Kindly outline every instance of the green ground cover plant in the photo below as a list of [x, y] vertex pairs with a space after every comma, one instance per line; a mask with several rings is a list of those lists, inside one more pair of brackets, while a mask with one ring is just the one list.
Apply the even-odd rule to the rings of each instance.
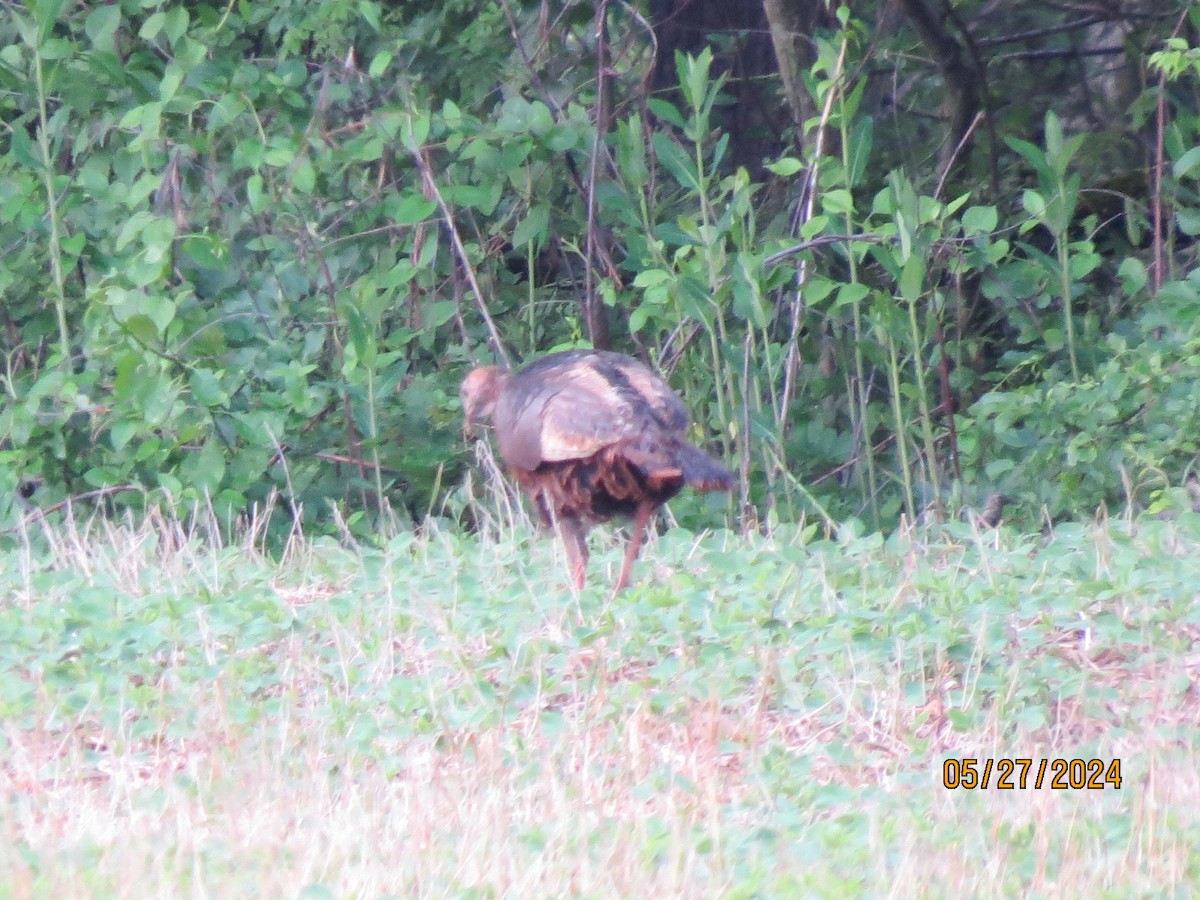
[[[1071, 524], [1034, 536], [958, 523], [888, 536], [782, 525], [768, 535], [670, 530], [647, 548], [642, 582], [614, 600], [601, 586], [570, 591], [557, 541], [534, 537], [526, 524], [493, 518], [473, 537], [438, 522], [369, 544], [296, 534], [280, 559], [261, 553], [261, 527], [228, 544], [208, 517], [123, 524], [93, 518], [34, 530], [0, 554], [0, 882], [10, 896], [616, 896], [955, 895], [1128, 896], [1188, 893], [1200, 886], [1200, 705], [1196, 697], [1200, 517], [1184, 505], [1167, 517]], [[1020, 758], [1120, 760], [1120, 782], [1095, 790], [945, 788], [945, 760]], [[601, 531], [597, 569], [614, 570], [621, 550]]]

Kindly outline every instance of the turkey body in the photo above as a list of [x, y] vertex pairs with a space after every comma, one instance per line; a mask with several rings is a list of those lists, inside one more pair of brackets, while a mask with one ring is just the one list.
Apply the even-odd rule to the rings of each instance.
[[606, 351], [576, 350], [550, 354], [514, 372], [487, 365], [469, 372], [460, 391], [468, 427], [476, 420], [491, 420], [501, 456], [508, 470], [533, 502], [543, 523], [556, 526], [563, 538], [577, 585], [582, 586], [587, 564], [586, 532], [591, 525], [618, 516], [634, 517], [634, 530], [615, 590], [625, 588], [649, 521], [660, 506], [687, 486], [700, 490], [730, 490], [735, 478], [723, 465], [686, 440], [689, 417], [680, 399], [655, 372], [631, 357]]

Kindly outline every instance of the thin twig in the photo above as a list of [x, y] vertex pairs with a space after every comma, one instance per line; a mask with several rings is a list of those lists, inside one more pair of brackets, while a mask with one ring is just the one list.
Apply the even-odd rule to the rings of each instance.
[[[1151, 201], [1151, 213], [1153, 234], [1152, 286], [1155, 294], [1161, 289], [1166, 277], [1166, 263], [1163, 204], [1162, 199], [1162, 183], [1165, 157], [1164, 140], [1166, 125], [1166, 70], [1160, 70], [1156, 111], [1155, 155], [1153, 177], [1153, 189]], [[1189, 8], [1184, 8], [1177, 21], [1171, 37], [1178, 37], [1186, 23], [1189, 15]]]
[[418, 147], [409, 147], [410, 153], [421, 176], [425, 188], [435, 200], [440, 210], [453, 247], [475, 296], [482, 317], [489, 332], [493, 351], [506, 367], [511, 367], [511, 361], [505, 349], [497, 328], [484, 300], [484, 296], [468, 254], [453, 219], [452, 213], [434, 178], [429, 164]]
[[548, 107], [553, 111], [555, 122], [562, 119], [562, 109], [553, 95], [545, 86], [522, 41], [516, 21], [507, 0], [497, 0], [505, 16], [513, 43], [534, 85], [545, 99]]
[[764, 258], [763, 262], [764, 268], [770, 268], [804, 251], [840, 243], [858, 242], [871, 243], [881, 243], [885, 240], [884, 236], [868, 233], [842, 234], [822, 235], [775, 252]]
[[11, 533], [27, 526], [39, 518], [44, 518], [50, 514], [79, 502], [123, 492], [135, 491], [140, 492], [144, 491], [142, 486], [134, 484], [125, 484], [100, 488], [72, 496], [46, 507], [36, 507], [26, 514], [20, 525], [6, 530], [0, 533]]
[[1153, 187], [1151, 201], [1151, 212], [1153, 235], [1152, 276], [1152, 285], [1155, 295], [1159, 292], [1165, 280], [1164, 271], [1163, 211], [1162, 196], [1162, 180], [1164, 164], [1165, 102], [1165, 72], [1161, 72], [1159, 78], [1156, 107], [1155, 156], [1153, 174]]
[[1084, 29], [1106, 20], [1099, 17], [1095, 16], [1042, 28], [988, 38], [981, 38], [976, 40], [977, 46], [986, 48], [1038, 39], [1055, 35], [1063, 32]]
[[1000, 55], [994, 59], [992, 63], [1046, 59], [1072, 58], [1084, 56], [1113, 56], [1125, 53], [1128, 49], [1122, 45], [1114, 45], [1105, 47], [1085, 48], [1050, 49], [1021, 51]]
[[[607, 126], [606, 91], [605, 37], [604, 20], [607, 10], [607, 0], [602, 0], [597, 4], [595, 16], [596, 64], [596, 101], [593, 142], [586, 189], [585, 288], [583, 302], [584, 317], [589, 339], [594, 346], [606, 347], [597, 344], [597, 331], [595, 319], [595, 260], [599, 243], [596, 232], [596, 205], [595, 194], [602, 135]], [[604, 334], [599, 336], [602, 344], [607, 344]]]
[[659, 47], [657, 38], [653, 26], [629, 3], [624, 0], [617, 0], [620, 4], [633, 19], [639, 24], [650, 41], [651, 49], [649, 58], [652, 62], [642, 79], [642, 90], [644, 94], [653, 75], [654, 68], [653, 61], [657, 59]]
[[984, 114], [981, 110], [975, 116], [950, 156], [946, 160], [933, 196], [935, 199], [940, 197], [946, 180], [967, 143], [978, 125], [984, 119]]
[[[788, 349], [784, 365], [784, 382], [781, 394], [779, 410], [780, 422], [785, 416], [790, 403], [799, 362], [799, 335], [801, 316], [804, 305], [802, 290], [807, 278], [807, 264], [802, 260], [797, 267], [789, 333]], [[804, 189], [805, 193], [804, 202], [798, 212], [797, 228], [812, 218], [816, 203], [819, 162], [823, 153], [825, 131], [832, 113], [832, 106], [839, 89], [836, 83], [829, 88], [817, 127], [817, 135], [809, 168], [806, 174]], [[847, 41], [843, 41], [836, 66], [835, 82], [841, 76], [845, 60]]]

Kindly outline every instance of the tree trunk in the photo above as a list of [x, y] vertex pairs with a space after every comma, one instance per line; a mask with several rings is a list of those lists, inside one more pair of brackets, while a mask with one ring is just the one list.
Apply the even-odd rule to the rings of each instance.
[[810, 34], [822, 4], [809, 0], [763, 0], [763, 7], [768, 23], [785, 100], [787, 104], [795, 136], [793, 140], [798, 150], [803, 144], [806, 123], [817, 114], [816, 107], [802, 80], [802, 73], [809, 69], [814, 59]]

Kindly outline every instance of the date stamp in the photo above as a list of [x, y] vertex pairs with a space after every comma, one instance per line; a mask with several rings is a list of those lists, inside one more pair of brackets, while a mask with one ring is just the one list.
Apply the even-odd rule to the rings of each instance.
[[1055, 790], [1102, 790], [1108, 787], [1120, 789], [1122, 781], [1121, 760], [1045, 758], [1038, 760], [1031, 758], [970, 758], [958, 759], [950, 758], [943, 762], [943, 786], [947, 789], [989, 789], [1008, 790], [1045, 787]]

